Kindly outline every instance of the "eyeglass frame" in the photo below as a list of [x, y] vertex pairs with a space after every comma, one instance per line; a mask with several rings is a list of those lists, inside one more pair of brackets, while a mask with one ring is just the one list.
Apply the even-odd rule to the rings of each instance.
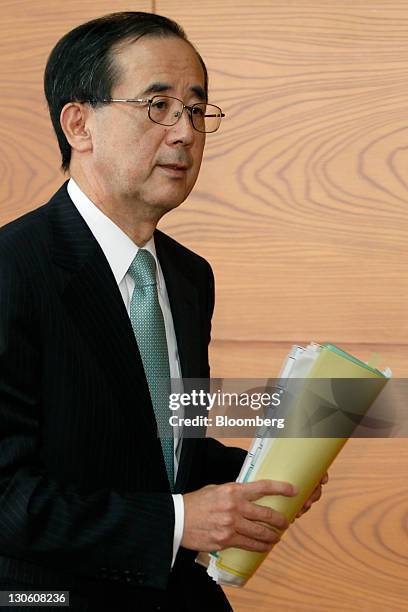
[[[199, 133], [215, 133], [219, 128], [221, 124], [221, 119], [226, 116], [222, 111], [222, 109], [216, 105], [205, 102], [200, 102], [189, 105], [185, 105], [183, 101], [173, 96], [161, 95], [156, 95], [148, 99], [141, 98], [135, 99], [136, 98], [124, 99], [112, 99], [114, 98], [98, 100], [93, 100], [92, 103], [104, 103], [108, 104], [117, 102], [124, 103], [148, 104], [148, 117], [150, 120], [158, 125], [169, 127], [176, 125], [179, 120], [182, 116], [185, 109], [188, 111], [189, 116], [192, 127]], [[167, 98], [179, 101], [182, 105], [182, 110], [179, 116], [173, 124], [165, 124], [157, 122], [150, 116], [151, 104], [155, 98]], [[195, 127], [192, 116], [192, 111], [195, 106], [202, 105], [200, 104], [205, 104], [208, 106], [213, 106], [220, 111], [220, 123], [216, 129], [209, 132], [199, 130]]]

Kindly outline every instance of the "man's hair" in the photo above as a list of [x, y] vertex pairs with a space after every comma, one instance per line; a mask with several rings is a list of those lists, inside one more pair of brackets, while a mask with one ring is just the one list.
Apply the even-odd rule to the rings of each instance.
[[132, 43], [144, 36], [163, 37], [174, 36], [186, 41], [196, 52], [204, 73], [204, 85], [206, 96], [208, 92], [208, 77], [206, 67], [199, 53], [189, 41], [182, 27], [172, 20], [163, 16], [142, 12], [117, 12], [84, 23], [67, 33], [60, 39], [51, 52], [46, 65], [44, 77], [44, 89], [53, 126], [56, 133], [62, 157], [61, 168], [65, 171], [69, 168], [71, 157], [71, 148], [60, 125], [60, 113], [65, 104], [72, 101], [83, 102], [90, 102], [92, 106], [97, 106], [100, 101], [110, 98], [112, 89], [119, 81], [121, 74], [115, 59], [115, 48], [121, 44]]

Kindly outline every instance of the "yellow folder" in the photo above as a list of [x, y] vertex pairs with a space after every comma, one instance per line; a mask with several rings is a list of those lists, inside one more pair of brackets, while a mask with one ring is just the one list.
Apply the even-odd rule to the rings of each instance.
[[[361, 419], [368, 410], [388, 380], [387, 375], [331, 344], [315, 345], [316, 357], [298, 387], [286, 419], [284, 436], [254, 441], [253, 448], [257, 447], [256, 460], [244, 474], [242, 470], [238, 480], [247, 482], [266, 478], [289, 482], [297, 486], [299, 492], [296, 497], [272, 496], [265, 497], [255, 503], [270, 507], [282, 513], [291, 522], [320, 481]], [[268, 553], [257, 553], [235, 548], [230, 548], [213, 554], [207, 571], [213, 579], [222, 584], [243, 586], [258, 568]], [[340, 430], [342, 437], [335, 437]]]

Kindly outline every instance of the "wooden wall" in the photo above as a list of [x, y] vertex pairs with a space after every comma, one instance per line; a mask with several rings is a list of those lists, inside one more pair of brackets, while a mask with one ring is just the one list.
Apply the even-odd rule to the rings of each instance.
[[[160, 227], [210, 260], [217, 278], [217, 300], [211, 352], [213, 375], [235, 377], [275, 376], [290, 345], [311, 340], [334, 342], [364, 358], [376, 351], [399, 378], [407, 375], [408, 333], [408, 216], [407, 209], [408, 123], [408, 2], [375, 0], [223, 0], [182, 1], [52, 0], [2, 0], [0, 28], [0, 79], [3, 87], [0, 102], [0, 225], [43, 203], [62, 182], [58, 152], [42, 93], [42, 74], [47, 55], [58, 38], [70, 28], [92, 17], [118, 10], [153, 10], [179, 20], [205, 59], [210, 73], [211, 99], [228, 114], [219, 133], [208, 136], [205, 159], [198, 184], [186, 203], [162, 222]], [[236, 611], [400, 611], [408, 609], [407, 504], [408, 445], [405, 440], [351, 440], [334, 465], [322, 501], [297, 522], [244, 590], [227, 590]]]

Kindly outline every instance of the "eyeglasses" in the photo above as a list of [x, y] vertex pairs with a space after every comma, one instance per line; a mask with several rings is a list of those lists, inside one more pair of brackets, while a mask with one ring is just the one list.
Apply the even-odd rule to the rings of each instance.
[[175, 125], [181, 117], [186, 108], [189, 115], [191, 123], [194, 129], [202, 133], [211, 133], [217, 131], [221, 123], [221, 120], [225, 115], [219, 107], [211, 104], [203, 103], [196, 103], [192, 105], [185, 105], [182, 100], [169, 96], [154, 96], [150, 99], [105, 99], [100, 102], [107, 103], [132, 103], [140, 105], [148, 105], [148, 116], [150, 120], [160, 125], [169, 126]]

